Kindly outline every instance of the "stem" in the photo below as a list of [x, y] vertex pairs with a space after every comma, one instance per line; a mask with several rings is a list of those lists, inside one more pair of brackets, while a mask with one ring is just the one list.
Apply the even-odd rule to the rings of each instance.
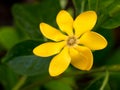
[[25, 82], [27, 78], [27, 76], [22, 76], [24, 77], [21, 77], [18, 83], [14, 86], [12, 90], [19, 90], [21, 87]]
[[104, 90], [105, 87], [108, 81], [109, 77], [109, 73], [110, 72], [106, 71], [106, 75], [104, 79], [103, 83], [100, 89], [100, 90]]
[[81, 5], [81, 14], [84, 10], [85, 6], [85, 0], [82, 0]]
[[111, 72], [120, 72], [120, 65], [114, 65], [112, 66], [105, 66], [91, 70], [92, 71], [79, 71], [79, 70], [71, 73], [71, 72], [66, 73], [61, 76], [67, 77], [74, 76], [75, 76], [87, 74], [93, 74], [91, 75], [101, 72], [105, 72], [106, 71], [106, 67], [108, 71]]
[[[105, 66], [98, 68], [92, 70], [88, 72], [89, 71], [78, 71], [80, 70], [72, 72], [71, 74], [71, 72], [67, 72], [62, 75], [56, 78], [59, 79], [62, 77], [65, 77], [78, 76], [86, 74], [89, 74], [94, 75], [99, 73], [100, 71], [100, 73], [103, 72], [104, 73], [106, 71], [106, 76], [104, 80], [102, 88], [103, 87], [105, 86], [103, 85], [106, 85], [107, 79], [109, 76], [109, 74], [106, 70], [106, 67], [108, 71], [111, 72], [120, 72], [120, 65], [115, 65], [111, 66]], [[33, 90], [33, 88], [44, 84], [45, 83], [51, 80], [55, 80], [53, 79], [55, 78], [47, 77], [42, 80], [35, 82], [34, 82], [31, 84], [27, 86], [20, 90]], [[16, 90], [15, 88], [14, 90]]]

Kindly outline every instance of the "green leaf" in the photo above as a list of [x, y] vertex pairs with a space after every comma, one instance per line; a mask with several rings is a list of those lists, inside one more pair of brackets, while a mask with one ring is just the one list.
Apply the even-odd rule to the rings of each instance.
[[17, 73], [22, 75], [26, 75], [30, 76], [44, 74], [48, 74], [48, 69], [49, 63], [51, 58], [43, 58], [32, 55], [28, 56], [21, 56], [14, 58], [10, 61], [9, 60], [8, 64], [10, 67], [11, 68]]
[[104, 28], [109, 29], [114, 29], [120, 26], [120, 17], [119, 19], [120, 13], [120, 5], [118, 5], [112, 8], [115, 8], [112, 10], [111, 11], [109, 14], [109, 18], [108, 16], [102, 25], [100, 25]]
[[102, 26], [103, 28], [110, 29], [114, 29], [120, 26], [120, 19], [118, 15], [117, 17], [113, 18], [109, 18]]
[[1, 43], [3, 47], [7, 49], [9, 49], [14, 46], [14, 45], [20, 41], [20, 38], [18, 34], [13, 27], [3, 27], [1, 28], [0, 29], [0, 45]]
[[16, 72], [19, 74], [24, 75], [30, 75], [28, 76], [42, 74], [47, 74], [48, 70], [49, 63], [51, 59], [51, 57], [45, 57], [47, 58], [40, 57], [36, 57], [38, 56], [33, 55], [33, 49], [41, 43], [43, 42], [41, 41], [28, 40], [23, 42], [22, 42], [13, 47], [8, 53], [5, 59], [4, 58], [4, 62], [6, 62], [9, 66], [11, 68]]
[[59, 0], [43, 0], [39, 3], [29, 4], [17, 4], [13, 6], [13, 9], [12, 9], [15, 22], [17, 29], [18, 27], [21, 31], [26, 33], [29, 37], [34, 38], [42, 38], [42, 34], [40, 34], [39, 27], [39, 23], [43, 22], [47, 23], [51, 25], [57, 25], [55, 23], [56, 16], [58, 12], [61, 8], [60, 7]]
[[[115, 1], [117, 0], [73, 0], [74, 5], [77, 12], [79, 14], [81, 12], [81, 9], [84, 9], [85, 12], [86, 10], [93, 10], [97, 12], [101, 12], [102, 11], [102, 12], [105, 11], [106, 8], [109, 8], [110, 5]], [[84, 5], [83, 5], [83, 2], [85, 2]], [[83, 6], [82, 6], [83, 5]]]
[[101, 12], [102, 10], [102, 12], [106, 10], [105, 9], [110, 7], [111, 5], [111, 3], [112, 5], [114, 1], [117, 1], [115, 0], [99, 0], [99, 2], [98, 6]]
[[[104, 21], [101, 25], [103, 28], [106, 28], [106, 29], [113, 29], [116, 28], [120, 26], [120, 19], [119, 16], [120, 16], [120, 1], [116, 0], [112, 4], [109, 5], [109, 7], [106, 8], [106, 9], [104, 10], [103, 14], [105, 13], [105, 15], [107, 15], [105, 16], [107, 18]], [[107, 16], [107, 17], [106, 16]]]
[[116, 5], [109, 13], [110, 16], [113, 17], [120, 12], [120, 4], [118, 5]]
[[38, 45], [44, 42], [42, 41], [37, 41], [31, 40], [27, 40], [22, 42], [17, 44], [12, 48], [11, 49], [7, 54], [4, 60], [2, 61], [5, 62], [6, 62], [16, 57], [21, 56], [33, 55], [33, 54], [32, 50]]

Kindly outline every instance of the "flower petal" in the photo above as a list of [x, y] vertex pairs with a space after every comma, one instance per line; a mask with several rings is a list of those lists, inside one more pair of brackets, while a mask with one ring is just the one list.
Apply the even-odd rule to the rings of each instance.
[[66, 35], [62, 34], [60, 31], [49, 25], [45, 23], [40, 23], [40, 29], [42, 33], [46, 38], [56, 41], [60, 41], [65, 39], [66, 37]]
[[99, 50], [105, 48], [107, 45], [107, 40], [101, 35], [95, 32], [89, 31], [91, 32], [87, 32], [82, 35], [79, 40], [79, 43], [84, 45], [88, 47], [92, 50]]
[[51, 60], [49, 68], [49, 72], [51, 76], [57, 76], [64, 72], [68, 67], [70, 63], [71, 59], [68, 53], [68, 47], [65, 47], [61, 52], [61, 53], [57, 55]]
[[70, 14], [66, 11], [65, 10], [61, 10], [58, 14], [56, 20], [57, 23], [60, 29], [65, 32], [69, 35], [72, 36], [73, 34], [73, 19]]
[[55, 42], [50, 42], [44, 43], [40, 45], [33, 49], [33, 53], [38, 56], [45, 57], [46, 57], [59, 53], [62, 48], [64, 47], [65, 43], [63, 40], [62, 42], [54, 43]]
[[75, 35], [78, 37], [82, 34], [87, 31], [89, 31], [93, 28], [96, 23], [97, 19], [97, 16], [95, 12], [93, 11], [87, 11], [82, 13], [75, 19], [75, 20], [73, 24], [73, 26], [75, 30]]
[[89, 48], [82, 46], [78, 46], [74, 48], [70, 48], [71, 64], [73, 65], [73, 66], [81, 70], [90, 70], [93, 64], [93, 57], [92, 53]]

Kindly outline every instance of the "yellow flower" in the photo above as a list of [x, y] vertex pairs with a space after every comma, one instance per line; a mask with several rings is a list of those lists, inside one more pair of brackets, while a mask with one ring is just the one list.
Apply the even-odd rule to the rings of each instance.
[[99, 34], [95, 32], [91, 31], [91, 30], [95, 25], [97, 20], [97, 16], [95, 12], [93, 11], [88, 11], [84, 12], [77, 16], [78, 17], [74, 20], [68, 12], [64, 10], [61, 10], [58, 14], [56, 18], [56, 21], [61, 31], [60, 31], [53, 27], [45, 23], [40, 23], [40, 29], [42, 34], [47, 38], [53, 40], [53, 42], [47, 42], [40, 45], [35, 48], [34, 47], [33, 53], [38, 56], [44, 57], [48, 57], [54, 55], [55, 55], [51, 61], [49, 67], [49, 72], [51, 76], [57, 76], [64, 72], [68, 67], [70, 63], [75, 67], [81, 70], [90, 70], [93, 64], [93, 56], [91, 50], [99, 50], [104, 48], [107, 46], [107, 42], [105, 38]]

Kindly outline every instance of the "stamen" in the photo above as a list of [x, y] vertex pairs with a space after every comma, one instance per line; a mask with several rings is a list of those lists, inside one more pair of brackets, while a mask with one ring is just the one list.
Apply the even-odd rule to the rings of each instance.
[[73, 37], [69, 37], [67, 41], [67, 45], [72, 46], [76, 44], [76, 39], [73, 35]]

